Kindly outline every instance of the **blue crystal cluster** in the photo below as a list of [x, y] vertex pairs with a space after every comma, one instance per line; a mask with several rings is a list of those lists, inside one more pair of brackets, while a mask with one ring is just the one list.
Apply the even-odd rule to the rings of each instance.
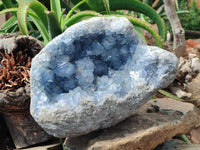
[[[46, 61], [44, 64], [48, 66], [44, 71], [40, 70], [34, 70], [31, 72], [38, 71], [38, 73], [33, 74], [42, 74], [40, 77], [40, 82], [44, 88], [44, 91], [50, 101], [54, 101], [55, 97], [62, 93], [67, 93], [72, 90], [78, 87], [85, 91], [93, 92], [98, 90], [98, 81], [105, 76], [108, 78], [112, 78], [112, 74], [117, 71], [123, 70], [124, 66], [134, 53], [138, 43], [143, 44], [142, 40], [138, 37], [133, 38], [132, 34], [124, 34], [122, 30], [122, 32], [116, 32], [102, 29], [101, 32], [92, 33], [84, 34], [83, 36], [75, 34], [71, 35], [67, 34], [59, 37], [53, 42], [56, 44], [47, 45], [44, 49], [47, 51], [45, 57], [50, 56], [51, 61]], [[64, 36], [71, 36], [72, 38], [65, 41]], [[119, 93], [119, 91], [115, 91]]]
[[[62, 47], [65, 47], [63, 56], [59, 59], [55, 65], [49, 68], [51, 70], [54, 72], [54, 80], [57, 86], [59, 86], [62, 92], [60, 93], [66, 93], [72, 90], [78, 86], [82, 89], [86, 91], [90, 89], [97, 90], [97, 78], [105, 75], [111, 77], [108, 72], [112, 70], [118, 71], [116, 70], [122, 70], [124, 65], [130, 57], [134, 51], [135, 47], [139, 42], [118, 33], [112, 33], [107, 36], [105, 31], [99, 34], [98, 33], [80, 37], [72, 43], [74, 49], [69, 48], [63, 43]], [[130, 49], [131, 44], [132, 48]], [[49, 90], [45, 90], [48, 91], [49, 94]]]
[[75, 136], [87, 133], [100, 128], [108, 127], [114, 125], [132, 114], [151, 97], [158, 89], [171, 83], [175, 77], [177, 72], [177, 58], [171, 53], [157, 47], [150, 47], [146, 45], [138, 35], [131, 24], [126, 18], [120, 17], [99, 17], [78, 23], [68, 28], [65, 32], [54, 39], [44, 47], [40, 53], [33, 59], [31, 69], [31, 113], [36, 121], [50, 134], [58, 137]]

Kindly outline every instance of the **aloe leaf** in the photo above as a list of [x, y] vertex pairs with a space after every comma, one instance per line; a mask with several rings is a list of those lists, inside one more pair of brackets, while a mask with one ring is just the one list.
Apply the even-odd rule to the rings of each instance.
[[64, 22], [67, 22], [70, 17], [74, 11], [74, 10], [87, 1], [89, 0], [83, 0], [81, 1], [72, 8], [68, 13], [65, 19], [64, 18]]
[[134, 26], [135, 29], [138, 34], [142, 39], [146, 44], [146, 41], [143, 33], [140, 27], [136, 26]]
[[[82, 10], [91, 10], [91, 9], [87, 3], [83, 3], [80, 7], [79, 5], [79, 9]], [[75, 5], [82, 1], [83, 0], [69, 0]]]
[[9, 8], [5, 9], [1, 11], [0, 10], [0, 15], [3, 14], [11, 12], [17, 12], [18, 9], [16, 8]]
[[178, 138], [179, 138], [183, 141], [189, 144], [191, 144], [190, 140], [185, 136], [187, 135], [179, 135]]
[[7, 32], [10, 33], [14, 33], [19, 30], [16, 22], [16, 25], [11, 27]]
[[[27, 19], [27, 14], [31, 15], [32, 17], [36, 17], [36, 15], [39, 20], [40, 22], [39, 24], [38, 21], [34, 21], [37, 22], [37, 27], [41, 28], [46, 28], [47, 31], [48, 29], [47, 15], [43, 12], [48, 9], [44, 6], [44, 5], [37, 1], [31, 1], [33, 2], [28, 3], [30, 2], [24, 2], [20, 3], [18, 10], [18, 22], [20, 30], [22, 33], [23, 34], [28, 35], [28, 31], [26, 19]], [[41, 25], [42, 23], [43, 25], [44, 26], [40, 27]]]
[[18, 26], [17, 18], [14, 16], [10, 18], [2, 25], [0, 32], [3, 33], [11, 33], [9, 32], [11, 29], [12, 28], [15, 26]]
[[64, 26], [64, 20], [63, 15], [65, 11], [66, 10], [62, 10], [61, 15], [59, 19], [60, 26], [62, 31], [64, 31], [65, 27]]
[[23, 35], [28, 35], [28, 30], [26, 20], [27, 12], [29, 3], [27, 2], [21, 2], [18, 8], [17, 16], [18, 20], [18, 24], [20, 31]]
[[1, 29], [4, 30], [8, 29], [9, 28], [14, 25], [14, 23], [18, 22], [17, 21], [17, 18], [14, 16], [13, 16], [7, 20], [2, 26]]
[[30, 31], [31, 31], [35, 30], [32, 24], [31, 25], [31, 20], [29, 16], [27, 19], [27, 26], [29, 30]]
[[61, 0], [61, 8], [65, 8], [65, 9], [68, 13], [71, 9], [70, 6], [69, 6], [64, 2]]
[[109, 0], [103, 0], [104, 6], [108, 14], [110, 13], [110, 9]]
[[48, 21], [48, 26], [49, 36], [49, 40], [51, 40], [58, 35], [62, 33], [61, 27], [59, 23], [59, 21], [55, 12], [53, 11], [45, 11], [46, 15], [47, 13]]
[[49, 37], [47, 29], [41, 21], [40, 19], [31, 15], [29, 16], [36, 26], [38, 30], [39, 30], [44, 41], [44, 44], [47, 44], [49, 40]]
[[31, 19], [34, 23], [38, 29], [40, 31], [45, 43], [49, 40], [48, 31], [47, 32], [48, 28], [47, 15], [43, 12], [48, 9], [44, 6], [44, 5], [37, 1], [36, 1], [29, 2], [21, 2], [18, 9], [18, 22], [20, 30], [22, 33], [28, 35], [28, 31], [26, 19], [27, 19], [27, 13]]
[[92, 17], [95, 17], [102, 16], [102, 15], [93, 11], [83, 11], [81, 12], [76, 14], [71, 17], [70, 18], [66, 23], [65, 21], [65, 26], [69, 27], [74, 24], [83, 20], [88, 19]]
[[4, 33], [12, 33], [14, 31], [19, 31], [18, 24], [18, 22], [16, 18], [15, 22], [14, 22], [8, 26], [3, 29], [4, 31]]
[[0, 0], [2, 1], [5, 8], [10, 8], [14, 7], [14, 5], [11, 0]]
[[155, 1], [156, 0], [143, 0], [143, 2], [151, 6], [152, 6]]
[[153, 9], [155, 9], [156, 10], [164, 4], [163, 0], [159, 0], [153, 7]]
[[36, 0], [16, 0], [18, 4], [19, 4], [23, 2], [28, 2], [29, 3], [33, 1], [38, 1]]
[[159, 90], [158, 92], [170, 98], [181, 101], [185, 101], [185, 100], [173, 95], [172, 94], [168, 92], [163, 90]]
[[[2, 0], [4, 8], [14, 8], [15, 6], [15, 4], [16, 2], [12, 0]], [[11, 10], [10, 14], [11, 12], [14, 16], [18, 17], [17, 16], [16, 12], [12, 12]]]
[[48, 11], [48, 9], [41, 3], [37, 1], [34, 1], [29, 3], [29, 8], [34, 11], [46, 28], [48, 28], [48, 21], [47, 16], [44, 11]]
[[[151, 18], [157, 25], [158, 27], [158, 31], [162, 39], [166, 40], [166, 35], [164, 22], [162, 20], [155, 10], [146, 4], [143, 3], [137, 0], [110, 0], [110, 9], [111, 11], [120, 10], [132, 10], [136, 12], [142, 13], [147, 16]], [[96, 11], [99, 12], [105, 11], [105, 8], [103, 3], [102, 0], [89, 0], [86, 2], [91, 8], [92, 9]]]
[[[186, 14], [190, 12], [187, 10], [180, 10], [175, 12], [177, 13], [175, 14]], [[159, 15], [162, 17], [167, 15], [165, 14], [167, 13], [163, 13]]]
[[53, 10], [56, 14], [58, 19], [59, 18], [60, 20], [62, 12], [61, 7], [60, 0], [50, 0], [50, 2], [51, 10]]

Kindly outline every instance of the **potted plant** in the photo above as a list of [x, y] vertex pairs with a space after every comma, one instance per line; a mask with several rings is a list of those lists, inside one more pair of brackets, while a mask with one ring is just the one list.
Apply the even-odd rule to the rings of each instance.
[[0, 40], [1, 46], [0, 44], [1, 49], [0, 56], [1, 63], [0, 72], [0, 111], [3, 115], [12, 138], [16, 148], [20, 148], [25, 147], [42, 142], [43, 142], [53, 137], [49, 135], [34, 121], [34, 120], [30, 114], [29, 110], [30, 102], [30, 91], [29, 76], [29, 72], [31, 64], [31, 59], [40, 51], [43, 46], [39, 41], [34, 38], [27, 36], [19, 36], [17, 37], [13, 36], [11, 37], [5, 37]]

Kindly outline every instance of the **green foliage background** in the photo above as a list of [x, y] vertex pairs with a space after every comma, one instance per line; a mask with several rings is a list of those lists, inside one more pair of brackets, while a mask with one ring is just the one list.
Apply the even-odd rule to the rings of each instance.
[[[189, 30], [200, 31], [200, 8], [197, 8], [196, 5], [196, 1], [194, 0], [193, 1], [191, 5], [189, 7], [189, 1], [187, 0], [179, 0], [179, 9], [182, 10], [187, 10], [188, 12], [189, 13], [184, 13], [178, 14], [178, 16], [182, 25], [183, 29], [185, 30]], [[166, 27], [166, 29], [172, 33], [171, 25], [170, 24], [166, 16], [164, 17], [163, 17]], [[191, 38], [193, 37], [186, 36], [186, 39]]]

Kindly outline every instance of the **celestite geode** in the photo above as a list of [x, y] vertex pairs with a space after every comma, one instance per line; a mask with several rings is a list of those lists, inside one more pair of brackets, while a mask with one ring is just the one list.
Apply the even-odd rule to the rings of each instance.
[[178, 63], [175, 55], [157, 47], [147, 46], [137, 34], [132, 25], [126, 18], [120, 17], [97, 17], [76, 24], [67, 29], [64, 33], [60, 35], [47, 44], [37, 56], [32, 60], [31, 75], [31, 114], [41, 127], [49, 133], [57, 137], [69, 137], [81, 135], [98, 129], [112, 126], [123, 120], [137, 111], [139, 107], [149, 100], [157, 90], [170, 84], [174, 79], [178, 70]]

